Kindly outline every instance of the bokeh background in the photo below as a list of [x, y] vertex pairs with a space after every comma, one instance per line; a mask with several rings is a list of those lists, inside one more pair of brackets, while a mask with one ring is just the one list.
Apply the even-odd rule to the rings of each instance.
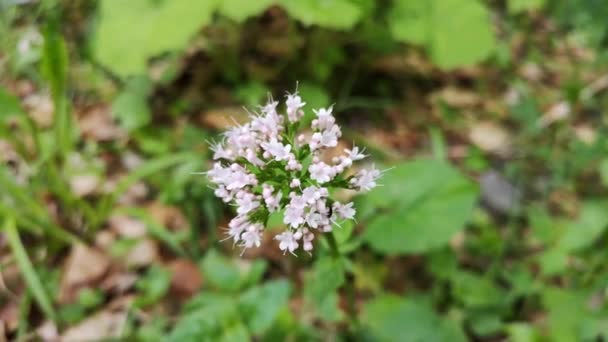
[[[608, 5], [605, 0], [341, 0], [0, 0], [0, 340], [276, 341], [602, 341], [608, 338], [608, 232], [608, 150], [606, 109], [608, 105]], [[343, 130], [343, 147], [363, 146], [377, 166], [388, 170], [375, 191], [355, 198], [359, 220], [334, 231], [342, 256], [332, 259], [325, 240], [317, 239], [314, 254], [282, 255], [272, 238], [281, 221], [271, 222], [262, 247], [243, 253], [224, 238], [223, 228], [235, 213], [215, 198], [202, 172], [210, 167], [209, 144], [225, 129], [246, 118], [245, 108], [255, 109], [271, 94], [277, 100], [296, 87], [311, 109], [332, 105]]]

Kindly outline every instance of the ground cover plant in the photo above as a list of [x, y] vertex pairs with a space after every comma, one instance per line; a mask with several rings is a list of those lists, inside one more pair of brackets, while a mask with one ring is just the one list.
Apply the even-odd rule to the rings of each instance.
[[601, 341], [608, 338], [608, 231], [608, 148], [606, 111], [608, 99], [608, 6], [599, 0], [260, 0], [129, 0], [0, 0], [0, 340], [124, 341]]

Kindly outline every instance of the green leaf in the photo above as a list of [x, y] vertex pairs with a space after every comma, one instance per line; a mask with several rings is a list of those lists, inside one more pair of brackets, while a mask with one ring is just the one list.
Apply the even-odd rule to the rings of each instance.
[[211, 21], [211, 16], [216, 6], [216, 0], [201, 1], [197, 0], [131, 0], [126, 2], [121, 0], [105, 0], [99, 3], [99, 22], [94, 40], [94, 46], [97, 59], [104, 65], [122, 76], [141, 74], [145, 72], [148, 59], [167, 51], [178, 51], [184, 49], [191, 37]]
[[[608, 187], [608, 158], [603, 158], [599, 166], [599, 171], [601, 182], [603, 186]], [[2, 103], [1, 96], [0, 94], [0, 103]]]
[[361, 8], [347, 0], [278, 0], [278, 3], [282, 5], [289, 15], [306, 25], [316, 25], [328, 28], [342, 30], [348, 30], [353, 28], [356, 23], [361, 19]]
[[364, 305], [362, 315], [361, 322], [369, 331], [374, 338], [381, 341], [397, 341], [401, 342], [414, 341], [467, 341], [460, 327], [456, 326], [453, 322], [441, 319], [427, 304], [417, 301], [409, 300], [393, 295], [388, 294], [377, 297]]
[[324, 315], [325, 320], [334, 319], [340, 319], [342, 315], [337, 314], [339, 311], [336, 294], [337, 290], [344, 284], [345, 278], [345, 269], [344, 260], [331, 257], [322, 257], [316, 261], [312, 269], [305, 276], [304, 295], [306, 302], [310, 304], [316, 311], [316, 313], [323, 316], [324, 313], [331, 313], [331, 315]]
[[551, 341], [561, 342], [572, 341], [580, 341], [581, 326], [585, 318], [589, 315], [585, 308], [585, 296], [581, 293], [575, 291], [556, 288], [546, 288], [542, 293], [542, 300], [543, 304], [547, 310], [548, 316], [547, 321], [551, 338]]
[[135, 302], [136, 306], [147, 306], [155, 303], [165, 295], [169, 289], [171, 278], [171, 273], [167, 270], [159, 266], [153, 266], [149, 268], [144, 277], [140, 278], [136, 284], [136, 288], [140, 292]]
[[128, 131], [132, 131], [147, 125], [151, 119], [151, 115], [147, 99], [151, 90], [150, 80], [146, 77], [134, 77], [128, 81], [125, 87], [112, 103], [112, 116], [117, 119], [121, 126]]
[[389, 25], [394, 38], [401, 41], [425, 46], [429, 52], [433, 60], [439, 67], [447, 69], [474, 64], [486, 58], [495, 50], [495, 38], [487, 10], [483, 4], [476, 0], [397, 0], [389, 16]]
[[396, 0], [393, 9], [389, 13], [389, 24], [392, 35], [397, 40], [414, 44], [425, 45], [432, 41], [430, 36], [432, 29], [429, 16], [430, 16], [431, 1]]
[[237, 22], [242, 22], [251, 17], [261, 14], [276, 1], [274, 0], [258, 0], [254, 1], [246, 0], [221, 0], [218, 11], [221, 14]]
[[469, 272], [463, 271], [454, 273], [451, 278], [453, 295], [467, 307], [472, 308], [501, 307], [505, 299], [505, 293], [497, 288], [489, 279], [481, 277]]
[[558, 244], [559, 248], [565, 251], [577, 251], [588, 247], [596, 241], [605, 230], [608, 225], [608, 201], [586, 201], [583, 205], [578, 217], [575, 221], [569, 223], [564, 234], [561, 238]]
[[384, 186], [376, 188], [361, 200], [361, 216], [369, 222], [363, 237], [375, 250], [385, 253], [421, 253], [446, 245], [454, 233], [462, 229], [476, 201], [478, 188], [450, 165], [439, 161], [422, 159], [401, 164], [386, 172], [380, 181]]
[[241, 295], [239, 300], [239, 304], [241, 315], [244, 319], [250, 331], [254, 334], [261, 334], [268, 330], [276, 319], [280, 311], [287, 306], [291, 289], [289, 282], [286, 280], [270, 281], [260, 286], [253, 287]]
[[18, 98], [7, 92], [4, 88], [0, 87], [0, 122], [5, 123], [7, 119], [16, 116], [20, 116], [24, 114], [24, 112], [21, 106]]
[[24, 278], [26, 285], [33, 295], [41, 309], [48, 318], [54, 319], [56, 316], [52, 303], [39, 278], [30, 260], [22, 243], [13, 218], [9, 217], [4, 220], [4, 232], [6, 235], [8, 243], [10, 246], [17, 264]]
[[209, 293], [205, 293], [196, 297], [186, 306], [187, 310], [180, 318], [167, 340], [179, 342], [220, 341], [229, 341], [234, 342], [245, 341], [250, 341], [250, 337], [246, 327], [240, 317], [237, 304], [233, 298], [226, 296]]
[[201, 267], [206, 280], [213, 286], [219, 289], [227, 291], [236, 291], [259, 281], [267, 267], [267, 263], [261, 259], [250, 263], [242, 260], [235, 260], [225, 257], [215, 250], [210, 250], [203, 259]]
[[47, 82], [49, 83], [54, 105], [54, 132], [58, 151], [64, 155], [68, 153], [72, 143], [75, 131], [70, 113], [66, 96], [68, 65], [68, 52], [65, 41], [61, 34], [59, 26], [59, 21], [53, 13], [47, 23], [44, 33], [44, 41], [41, 65], [41, 71]]
[[507, 5], [508, 3], [508, 10], [510, 14], [517, 14], [526, 11], [530, 10], [534, 10], [542, 8], [545, 4], [545, 0], [508, 0]]

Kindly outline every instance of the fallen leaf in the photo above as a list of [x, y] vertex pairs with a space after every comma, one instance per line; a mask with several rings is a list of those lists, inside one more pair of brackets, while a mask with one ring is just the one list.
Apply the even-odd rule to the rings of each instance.
[[102, 311], [74, 326], [66, 330], [62, 336], [60, 341], [67, 342], [99, 341], [101, 340], [112, 339], [116, 339], [120, 338], [125, 323], [127, 319], [127, 312], [113, 312], [105, 310], [107, 311]]
[[200, 123], [207, 127], [212, 128], [219, 130], [225, 130], [234, 127], [238, 123], [244, 123], [249, 120], [248, 116], [246, 112], [243, 108], [239, 107], [229, 107], [225, 108], [221, 108], [208, 111], [201, 114], [199, 118]]
[[100, 182], [99, 177], [94, 174], [85, 174], [81, 175], [77, 175], [70, 178], [69, 182], [71, 190], [77, 197], [83, 197], [94, 193], [98, 186]]
[[481, 98], [477, 93], [472, 91], [451, 86], [449, 86], [437, 92], [432, 95], [432, 98], [439, 100], [441, 100], [451, 107], [460, 108], [467, 108], [475, 106], [481, 103]]
[[[9, 301], [4, 303], [0, 309], [0, 322], [2, 322], [4, 330], [9, 333], [16, 330], [18, 326], [19, 320], [19, 309], [18, 302], [14, 301]], [[0, 340], [2, 335], [0, 334]]]
[[480, 122], [473, 125], [469, 133], [469, 139], [477, 146], [484, 151], [502, 154], [509, 154], [511, 147], [511, 138], [508, 132], [503, 128], [495, 123], [487, 121], [489, 122]]
[[85, 137], [98, 141], [109, 141], [125, 139], [127, 137], [126, 132], [117, 125], [112, 118], [108, 106], [95, 106], [79, 115], [78, 121], [79, 129]]
[[25, 97], [22, 102], [25, 108], [29, 115], [34, 121], [39, 126], [43, 128], [48, 128], [53, 124], [54, 110], [53, 102], [48, 94], [41, 94], [35, 93]]
[[190, 260], [182, 259], [178, 259], [171, 262], [168, 267], [172, 274], [171, 285], [171, 291], [182, 299], [188, 299], [198, 292], [202, 286], [203, 282], [202, 276], [199, 267]]
[[115, 232], [120, 236], [126, 238], [136, 238], [145, 237], [147, 230], [146, 225], [141, 221], [127, 216], [121, 215], [114, 215], [109, 218], [108, 222], [111, 230]]
[[140, 267], [149, 265], [158, 260], [158, 253], [159, 255], [158, 245], [155, 240], [149, 239], [142, 239], [130, 250], [125, 258], [125, 263], [127, 267]]
[[104, 279], [100, 286], [105, 292], [113, 292], [118, 294], [122, 294], [131, 289], [134, 285], [138, 278], [138, 274], [127, 272], [117, 272], [113, 273]]
[[569, 104], [565, 101], [556, 104], [550, 107], [548, 111], [545, 112], [539, 120], [541, 127], [545, 127], [555, 122], [564, 120], [570, 115], [571, 109]]
[[49, 320], [50, 321], [46, 321], [39, 327], [36, 330], [37, 335], [44, 341], [58, 341], [59, 337], [57, 326], [56, 327], [55, 323]]
[[187, 219], [179, 208], [165, 205], [159, 202], [152, 202], [147, 205], [146, 209], [148, 213], [154, 220], [156, 222], [169, 229], [173, 230], [177, 230], [182, 229], [187, 227], [188, 223]]
[[574, 131], [577, 138], [581, 140], [583, 142], [588, 145], [593, 145], [595, 142], [597, 138], [597, 132], [589, 125], [585, 124], [581, 124], [574, 127]]
[[103, 277], [110, 265], [110, 260], [106, 255], [94, 249], [82, 244], [77, 244], [73, 246], [67, 261], [60, 287], [59, 296], [59, 302], [62, 303], [72, 302], [77, 294], [79, 289], [86, 286], [92, 286]]

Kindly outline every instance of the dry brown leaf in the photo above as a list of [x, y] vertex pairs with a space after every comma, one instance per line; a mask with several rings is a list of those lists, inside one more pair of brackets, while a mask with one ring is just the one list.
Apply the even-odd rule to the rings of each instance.
[[187, 219], [179, 208], [165, 205], [159, 202], [152, 202], [145, 207], [150, 216], [158, 223], [169, 229], [176, 230], [183, 229], [187, 227], [188, 223]]
[[113, 120], [110, 115], [109, 106], [96, 106], [80, 114], [78, 119], [78, 123], [80, 130], [85, 137], [98, 141], [109, 141], [123, 139], [127, 137], [126, 132], [119, 127]]
[[228, 107], [226, 108], [221, 108], [208, 111], [201, 114], [199, 118], [200, 123], [207, 127], [213, 128], [219, 130], [225, 130], [234, 127], [236, 123], [245, 123], [249, 120], [247, 112], [243, 108], [239, 107]]
[[142, 239], [130, 250], [125, 258], [125, 265], [128, 267], [140, 267], [149, 265], [157, 261], [159, 257], [159, 250], [158, 245], [156, 241], [151, 239]]
[[61, 339], [64, 342], [77, 342], [96, 341], [108, 339], [116, 339], [120, 337], [122, 331], [127, 318], [127, 312], [113, 312], [106, 310], [100, 312], [76, 325], [66, 330]]
[[188, 299], [198, 292], [204, 282], [198, 266], [191, 261], [186, 259], [178, 259], [171, 262], [168, 267], [172, 274], [171, 285], [171, 291], [173, 292], [182, 299]]
[[476, 106], [483, 101], [477, 93], [472, 91], [451, 86], [449, 86], [437, 92], [432, 95], [433, 98], [444, 101], [448, 105], [452, 107], [459, 108], [465, 108], [472, 107]]
[[135, 283], [138, 279], [138, 275], [134, 273], [124, 272], [115, 272], [110, 275], [104, 280], [100, 286], [104, 291], [109, 292], [113, 292], [118, 294], [122, 294], [132, 288]]
[[504, 128], [493, 122], [488, 121], [486, 122], [480, 122], [473, 125], [469, 132], [469, 139], [477, 146], [484, 151], [502, 154], [509, 154], [511, 147], [511, 138], [509, 133]]
[[73, 246], [67, 261], [61, 283], [59, 294], [59, 302], [64, 303], [73, 301], [79, 289], [85, 286], [92, 286], [104, 276], [110, 265], [110, 260], [106, 255], [94, 249], [82, 244], [78, 244]]
[[0, 321], [3, 323], [3, 327], [6, 332], [11, 332], [16, 330], [18, 326], [19, 318], [19, 309], [18, 302], [14, 301], [10, 301], [5, 303], [0, 308]]
[[54, 322], [50, 321], [46, 321], [39, 327], [36, 330], [37, 335], [43, 340], [41, 341], [57, 341], [59, 340], [59, 336], [57, 327]]
[[597, 132], [590, 125], [586, 124], [581, 124], [574, 127], [574, 131], [578, 139], [579, 139], [583, 142], [588, 145], [593, 145], [595, 142], [597, 138]]
[[100, 183], [100, 180], [98, 176], [94, 174], [84, 174], [80, 175], [77, 175], [70, 178], [69, 182], [72, 193], [79, 197], [83, 197], [94, 193]]
[[25, 97], [23, 100], [24, 107], [36, 124], [43, 128], [47, 128], [51, 126], [53, 122], [54, 106], [49, 94], [39, 94], [35, 93]]
[[115, 215], [110, 217], [108, 222], [111, 230], [120, 236], [126, 238], [140, 238], [145, 236], [147, 232], [146, 224], [137, 219], [122, 215]]

